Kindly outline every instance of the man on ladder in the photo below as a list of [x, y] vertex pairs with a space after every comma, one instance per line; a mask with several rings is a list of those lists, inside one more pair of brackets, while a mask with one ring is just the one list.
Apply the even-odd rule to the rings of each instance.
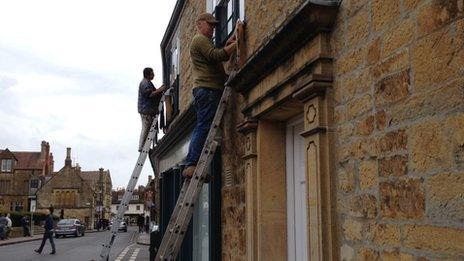
[[[210, 13], [203, 13], [196, 19], [197, 33], [193, 38], [190, 51], [194, 76], [194, 88], [193, 92], [195, 107], [197, 114], [197, 123], [192, 135], [188, 155], [185, 163], [186, 167], [182, 175], [188, 179], [184, 184], [164, 236], [156, 259], [169, 260], [175, 259], [193, 211], [194, 203], [202, 186], [207, 164], [211, 161], [213, 153], [218, 145], [214, 138], [223, 115], [230, 92], [230, 86], [223, 89], [225, 81], [225, 72], [221, 62], [227, 61], [236, 48], [235, 38], [228, 40], [225, 48], [215, 48], [211, 40], [215, 26], [219, 23]], [[138, 179], [151, 143], [156, 136], [157, 130], [153, 122], [143, 146], [125, 193], [119, 207], [116, 219], [106, 244], [104, 244], [100, 255], [102, 261], [108, 260], [110, 250], [117, 233], [117, 228], [120, 223]], [[195, 177], [192, 182], [188, 182], [193, 176]]]
[[193, 38], [191, 44], [190, 51], [194, 80], [193, 93], [197, 122], [192, 134], [187, 157], [184, 163], [185, 167], [182, 175], [186, 178], [191, 178], [193, 174], [202, 150], [221, 97], [226, 77], [222, 62], [227, 61], [236, 48], [235, 38], [228, 39], [225, 48], [215, 48], [212, 42], [213, 33], [215, 28], [219, 23], [211, 13], [201, 13], [196, 20], [197, 33]]

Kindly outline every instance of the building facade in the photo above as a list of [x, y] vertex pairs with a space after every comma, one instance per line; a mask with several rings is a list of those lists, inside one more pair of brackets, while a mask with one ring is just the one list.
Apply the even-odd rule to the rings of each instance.
[[96, 194], [95, 197], [95, 208], [96, 218], [101, 219], [111, 219], [111, 205], [112, 197], [111, 199], [112, 183], [111, 176], [109, 170], [105, 170], [101, 168], [97, 171], [81, 171], [80, 175], [91, 187]]
[[[92, 229], [96, 223], [96, 220], [104, 215], [109, 216], [111, 206], [107, 199], [111, 196], [111, 178], [109, 172], [102, 169], [98, 171], [82, 171], [78, 165], [73, 167], [71, 157], [71, 149], [67, 147], [67, 153], [64, 166], [57, 172], [40, 188], [36, 191], [37, 201], [37, 211], [43, 212], [50, 207], [54, 207], [56, 215], [60, 216], [63, 212], [63, 218], [76, 218], [84, 222], [87, 229]], [[103, 206], [97, 209], [101, 202]]]
[[[135, 189], [132, 195], [128, 205], [127, 209], [124, 214], [124, 218], [128, 223], [128, 225], [137, 225], [137, 220], [138, 216], [143, 215], [145, 219], [145, 217], [150, 215], [149, 207], [147, 209], [145, 198], [145, 187], [140, 185], [137, 189]], [[112, 196], [111, 211], [113, 217], [116, 217], [122, 199], [126, 189], [118, 189], [111, 192]]]
[[1, 165], [0, 176], [0, 211], [29, 211], [31, 200], [35, 200], [35, 191], [53, 174], [53, 156], [50, 150], [49, 142], [41, 141], [41, 151], [11, 151], [7, 148], [4, 150], [0, 150], [0, 161]]
[[186, 1], [178, 0], [162, 43], [164, 84], [172, 88], [164, 108], [161, 126], [166, 133], [149, 155], [159, 182], [158, 202], [162, 232], [166, 226], [181, 186], [179, 162], [185, 157], [195, 116], [192, 105], [192, 75], [189, 51], [190, 42], [195, 33], [195, 18], [204, 11], [213, 12], [221, 22], [213, 40], [220, 47], [233, 32], [236, 19], [245, 20], [244, 48], [240, 48], [239, 57], [245, 61], [230, 82], [234, 90], [223, 121], [223, 141], [210, 167], [214, 180], [203, 188], [178, 260], [458, 260], [464, 258], [464, 89], [463, 69], [464, 65], [464, 2], [457, 0], [349, 0], [345, 1], [295, 0], [282, 1], [196, 0]]

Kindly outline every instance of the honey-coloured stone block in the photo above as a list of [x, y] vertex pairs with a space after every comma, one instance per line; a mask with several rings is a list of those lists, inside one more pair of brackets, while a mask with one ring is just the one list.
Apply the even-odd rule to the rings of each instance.
[[404, 246], [418, 250], [423, 250], [447, 254], [460, 254], [464, 253], [464, 229], [460, 228], [455, 228], [441, 227], [429, 225], [405, 225], [403, 229]]
[[433, 220], [442, 220], [448, 222], [464, 222], [464, 173], [441, 173], [430, 177], [429, 177], [426, 183], [426, 190], [428, 195], [427, 208], [427, 216]]
[[453, 165], [452, 156], [452, 152], [451, 152], [448, 140], [444, 133], [441, 122], [438, 120], [431, 120], [415, 125], [408, 129], [408, 135], [410, 143], [409, 145], [410, 155], [410, 165], [412, 171], [421, 173], [437, 169], [449, 168]]
[[398, 73], [389, 76], [383, 79], [375, 85], [375, 106], [379, 107], [387, 105], [391, 103], [399, 101], [405, 98], [410, 94], [409, 90], [410, 82], [409, 70], [405, 70]]
[[406, 155], [397, 155], [390, 157], [382, 158], [378, 160], [379, 168], [379, 176], [382, 177], [398, 177], [402, 176], [407, 175], [408, 167], [407, 169], [408, 163], [408, 156]]
[[381, 218], [406, 219], [420, 219], [424, 216], [425, 210], [425, 195], [423, 191], [421, 179], [408, 179], [406, 180], [400, 180], [381, 182], [380, 185]]

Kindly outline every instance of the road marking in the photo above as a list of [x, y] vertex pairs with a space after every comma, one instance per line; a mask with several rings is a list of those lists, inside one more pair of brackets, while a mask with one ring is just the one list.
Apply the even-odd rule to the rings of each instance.
[[130, 247], [134, 245], [135, 244], [130, 244], [132, 245], [127, 246], [118, 256], [115, 260], [116, 261], [121, 261], [130, 249]]
[[136, 248], [132, 254], [129, 260], [130, 261], [135, 261], [140, 250], [140, 248]]

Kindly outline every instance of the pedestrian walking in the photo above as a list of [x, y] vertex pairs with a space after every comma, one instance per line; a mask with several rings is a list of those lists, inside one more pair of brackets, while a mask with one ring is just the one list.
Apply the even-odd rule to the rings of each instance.
[[5, 240], [6, 238], [6, 230], [7, 220], [4, 214], [1, 214], [0, 217], [0, 238], [1, 240]]
[[29, 226], [29, 221], [27, 217], [25, 216], [23, 216], [20, 221], [21, 221], [21, 225], [23, 229], [23, 236], [25, 237], [29, 237], [31, 236]]
[[10, 238], [10, 234], [12, 229], [12, 221], [10, 217], [10, 213], [7, 213], [6, 218], [7, 223], [6, 228], [6, 239], [9, 239]]
[[148, 233], [149, 233], [150, 218], [148, 215], [147, 215], [145, 219], [145, 232]]
[[139, 229], [139, 233], [142, 233], [144, 230], [144, 222], [145, 220], [143, 214], [140, 214], [137, 218], [137, 224]]
[[45, 221], [45, 225], [44, 227], [45, 229], [41, 245], [40, 245], [39, 249], [33, 250], [36, 252], [40, 254], [41, 254], [47, 240], [48, 238], [49, 240], [52, 248], [52, 252], [49, 253], [52, 254], [56, 254], [55, 243], [54, 245], [53, 236], [53, 230], [54, 226], [53, 221], [53, 217], [52, 215], [54, 210], [51, 206], [47, 212], [47, 216]]

